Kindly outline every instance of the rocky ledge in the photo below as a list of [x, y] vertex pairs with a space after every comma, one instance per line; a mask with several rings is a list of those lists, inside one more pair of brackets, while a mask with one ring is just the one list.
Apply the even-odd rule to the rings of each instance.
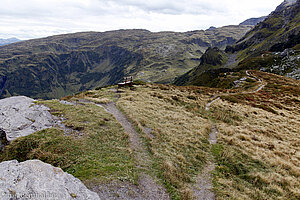
[[0, 127], [1, 131], [0, 135], [2, 138], [2, 144], [4, 141], [4, 134], [8, 142], [10, 142], [15, 139], [22, 136], [26, 136], [35, 132], [43, 129], [52, 127], [57, 124], [57, 120], [50, 114], [49, 110], [46, 106], [33, 104], [34, 100], [30, 98], [23, 96], [15, 96], [17, 97], [12, 97], [0, 100]]
[[7, 161], [0, 163], [0, 199], [3, 200], [17, 199], [46, 200], [59, 200], [63, 199], [68, 200], [100, 200], [99, 196], [95, 193], [87, 189], [85, 185], [78, 179], [67, 173], [63, 172], [60, 168], [54, 167], [39, 160], [30, 160], [20, 163], [15, 160]]

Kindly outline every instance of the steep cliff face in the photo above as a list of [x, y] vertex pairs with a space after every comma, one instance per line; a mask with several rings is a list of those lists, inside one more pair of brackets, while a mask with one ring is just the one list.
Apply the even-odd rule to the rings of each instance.
[[227, 26], [205, 31], [194, 31], [182, 33], [168, 32], [153, 33], [146, 30], [124, 30], [104, 32], [90, 32], [61, 35], [38, 39], [20, 42], [0, 47], [0, 96], [2, 93], [2, 98], [14, 95], [24, 95], [36, 98], [54, 98], [64, 96], [84, 90], [106, 85], [115, 84], [125, 76], [131, 75], [138, 79], [151, 82], [168, 83], [172, 82], [175, 77], [184, 73], [194, 67], [199, 63], [199, 58], [208, 47], [217, 46], [223, 49], [229, 44], [232, 44], [244, 35], [252, 26]]
[[[7, 60], [0, 64], [0, 68], [8, 70], [5, 73], [6, 80], [2, 85], [5, 83], [4, 92], [4, 96], [23, 94], [34, 97], [41, 98], [52, 98], [61, 96], [101, 85], [106, 85], [115, 83], [124, 77], [124, 69], [131, 64], [136, 64], [142, 59], [141, 55], [129, 52], [128, 50], [114, 46], [109, 47], [101, 47], [92, 51], [73, 51], [69, 53], [57, 54], [51, 53], [44, 55], [35, 55], [27, 57], [19, 57], [14, 60]], [[14, 69], [18, 63], [18, 67]]]

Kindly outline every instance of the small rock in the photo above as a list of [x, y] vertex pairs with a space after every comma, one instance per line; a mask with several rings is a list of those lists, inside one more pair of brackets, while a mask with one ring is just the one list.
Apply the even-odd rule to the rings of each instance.
[[72, 105], [76, 106], [76, 104], [72, 102], [70, 102], [63, 100], [58, 101], [62, 104], [67, 105]]

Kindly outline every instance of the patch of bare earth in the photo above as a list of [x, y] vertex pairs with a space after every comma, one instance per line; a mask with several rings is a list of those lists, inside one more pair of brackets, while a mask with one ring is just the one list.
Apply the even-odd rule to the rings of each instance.
[[196, 183], [193, 189], [194, 193], [194, 197], [195, 196], [197, 200], [215, 200], [216, 198], [214, 191], [213, 193], [212, 177], [211, 173], [215, 168], [215, 164], [211, 161], [209, 161], [204, 167], [204, 168], [201, 175], [198, 176], [196, 180]]

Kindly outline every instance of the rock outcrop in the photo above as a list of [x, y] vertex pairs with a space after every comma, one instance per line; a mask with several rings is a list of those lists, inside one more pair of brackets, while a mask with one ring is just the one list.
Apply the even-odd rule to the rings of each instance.
[[40, 130], [47, 128], [53, 127], [57, 122], [57, 121], [50, 113], [48, 108], [42, 105], [37, 105], [33, 104], [34, 99], [29, 98], [24, 96], [15, 96], [17, 97], [12, 97], [0, 100], [0, 129], [5, 133], [7, 141], [11, 141], [17, 138], [22, 136], [26, 136]]
[[20, 163], [15, 160], [7, 161], [0, 163], [0, 199], [3, 200], [17, 199], [46, 200], [62, 199], [67, 200], [100, 200], [99, 196], [95, 193], [88, 190], [84, 184], [78, 179], [67, 173], [63, 172], [60, 168], [54, 167], [39, 160], [30, 160]]

